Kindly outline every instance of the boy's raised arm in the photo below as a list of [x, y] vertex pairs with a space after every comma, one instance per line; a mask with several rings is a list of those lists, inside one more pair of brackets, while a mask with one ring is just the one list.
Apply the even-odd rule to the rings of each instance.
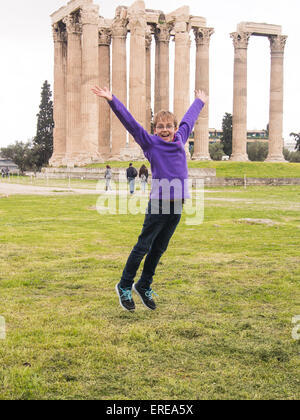
[[146, 150], [150, 145], [152, 143], [150, 135], [147, 132], [134, 118], [127, 109], [106, 87], [102, 88], [95, 86], [92, 90], [93, 93], [99, 97], [107, 100], [111, 108], [121, 122], [127, 130], [134, 138], [136, 142], [140, 145], [143, 150]]
[[187, 142], [200, 113], [203, 108], [208, 100], [207, 94], [202, 90], [195, 90], [195, 100], [187, 111], [182, 120], [179, 126], [178, 133], [181, 135], [182, 141], [184, 144]]

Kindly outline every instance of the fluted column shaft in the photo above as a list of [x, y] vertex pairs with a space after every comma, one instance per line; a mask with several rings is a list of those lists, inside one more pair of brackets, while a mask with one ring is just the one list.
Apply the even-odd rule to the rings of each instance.
[[[111, 32], [109, 29], [104, 28], [99, 30], [99, 86], [102, 86], [110, 88], [110, 54]], [[110, 132], [111, 128], [110, 121], [110, 109], [106, 102], [102, 100], [99, 103], [99, 127], [98, 150], [103, 158], [108, 158], [110, 155]]]
[[[175, 57], [174, 80], [174, 114], [177, 117], [179, 124], [190, 104], [190, 45], [191, 43], [189, 34], [186, 29], [186, 23], [182, 22], [175, 23]], [[189, 141], [186, 142], [186, 153], [188, 158], [190, 157], [189, 148]]]
[[271, 58], [271, 69], [270, 92], [270, 106], [269, 129], [269, 153], [266, 161], [273, 162], [284, 162], [283, 149], [283, 88], [284, 60], [284, 50], [287, 37], [285, 36], [270, 36]]
[[[129, 10], [129, 23], [128, 27], [130, 31], [130, 68], [129, 91], [129, 108], [131, 113], [140, 124], [145, 128], [146, 122], [146, 115], [145, 111], [146, 107], [146, 52], [145, 43], [146, 27], [145, 10], [142, 9], [142, 2], [136, 2], [133, 6], [140, 7], [137, 9]], [[129, 140], [129, 146], [134, 149], [141, 150], [134, 140], [130, 135]]]
[[151, 129], [151, 116], [152, 118], [151, 111], [151, 51], [152, 35], [149, 27], [147, 27], [146, 42], [146, 123], [145, 127], [148, 132], [150, 133]]
[[169, 50], [170, 32], [168, 27], [166, 23], [162, 23], [157, 25], [155, 33], [156, 48], [156, 52], [155, 73], [155, 95], [154, 112], [156, 113], [162, 110], [169, 110]]
[[[125, 106], [127, 106], [127, 69], [126, 54], [127, 20], [118, 16], [117, 16], [112, 26], [112, 91]], [[126, 130], [114, 113], [111, 113], [111, 136], [112, 146], [111, 153], [113, 158], [119, 159], [121, 149], [126, 147], [126, 141], [127, 137]]]
[[54, 107], [53, 111], [54, 115], [53, 151], [53, 156], [51, 157], [50, 164], [55, 165], [61, 165], [66, 153], [66, 63], [67, 55], [66, 32], [57, 24], [53, 25], [54, 49]]
[[99, 83], [99, 76], [98, 39], [98, 30], [99, 6], [91, 4], [85, 6], [81, 12], [82, 26], [82, 78], [81, 101], [82, 144], [82, 152], [91, 160], [97, 160], [100, 156], [98, 149], [99, 108], [99, 101], [96, 96], [91, 94], [91, 88]]
[[66, 111], [67, 115], [66, 120], [66, 160], [66, 164], [73, 164], [73, 157], [81, 148], [81, 66], [81, 25], [76, 20], [74, 16], [67, 16], [64, 20], [67, 30], [67, 68], [66, 91]]
[[190, 45], [191, 43], [189, 34], [186, 32], [178, 32], [175, 36], [175, 57], [174, 80], [174, 112], [178, 120], [181, 121], [190, 104], [189, 87], [190, 89]]
[[[194, 30], [196, 45], [196, 64], [195, 87], [197, 90], [202, 89], [209, 95], [209, 50], [210, 38], [214, 31], [212, 28], [195, 28]], [[195, 126], [194, 135], [194, 149], [193, 160], [211, 160], [209, 152], [209, 104], [207, 103], [200, 114]]]
[[233, 106], [233, 123], [232, 146], [232, 154], [230, 159], [234, 161], [248, 161], [247, 150], [247, 51], [250, 34], [248, 33], [233, 33], [231, 35], [234, 45], [234, 83]]

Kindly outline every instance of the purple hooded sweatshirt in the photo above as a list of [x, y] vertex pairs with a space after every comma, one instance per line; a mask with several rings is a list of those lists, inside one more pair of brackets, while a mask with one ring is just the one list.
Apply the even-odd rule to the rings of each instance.
[[123, 104], [113, 95], [112, 101], [109, 101], [110, 107], [124, 126], [143, 150], [145, 156], [151, 164], [152, 182], [150, 199], [178, 200], [190, 198], [188, 186], [188, 170], [185, 149], [185, 145], [193, 129], [195, 123], [204, 105], [200, 99], [196, 99], [185, 114], [181, 122], [172, 142], [168, 142], [156, 135], [149, 134], [133, 117]]

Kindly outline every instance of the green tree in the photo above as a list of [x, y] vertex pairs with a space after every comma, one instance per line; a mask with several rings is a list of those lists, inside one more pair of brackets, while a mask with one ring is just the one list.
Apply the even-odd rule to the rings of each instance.
[[32, 170], [35, 166], [35, 159], [33, 146], [31, 140], [25, 143], [16, 141], [14, 144], [1, 149], [1, 156], [5, 158], [10, 159], [17, 165], [23, 174], [26, 170]]
[[222, 127], [223, 133], [221, 139], [221, 143], [223, 146], [224, 153], [229, 156], [231, 156], [232, 152], [232, 115], [229, 113], [225, 113], [224, 118], [223, 116]]
[[266, 129], [264, 131], [266, 135], [267, 138], [269, 138], [269, 124], [268, 122]]
[[295, 150], [299, 152], [300, 152], [300, 133], [290, 133], [290, 136], [294, 137], [294, 140], [296, 140]]
[[34, 152], [36, 164], [38, 168], [48, 164], [49, 160], [53, 153], [53, 131], [54, 127], [53, 112], [53, 101], [51, 100], [52, 94], [48, 81], [45, 81], [42, 87], [41, 98], [41, 102], [39, 108], [39, 112], [37, 115], [38, 119], [37, 124], [37, 130], [36, 135], [33, 140]]

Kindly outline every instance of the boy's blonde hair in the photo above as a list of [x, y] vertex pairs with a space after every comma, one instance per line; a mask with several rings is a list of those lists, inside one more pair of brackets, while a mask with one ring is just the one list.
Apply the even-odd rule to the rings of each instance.
[[174, 124], [174, 127], [177, 128], [178, 124], [176, 116], [171, 112], [163, 110], [160, 111], [154, 115], [154, 121], [153, 119], [154, 128], [155, 128], [160, 120], [164, 121], [169, 120], [173, 120]]

